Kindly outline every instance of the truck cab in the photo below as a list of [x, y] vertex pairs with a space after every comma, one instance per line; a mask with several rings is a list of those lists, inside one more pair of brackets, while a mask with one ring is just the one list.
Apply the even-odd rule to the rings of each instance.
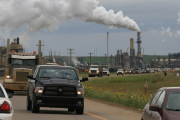
[[89, 69], [89, 73], [88, 71], [89, 75], [87, 76], [92, 77], [96, 77], [94, 76], [102, 77], [103, 75], [103, 68], [97, 65], [90, 65]]

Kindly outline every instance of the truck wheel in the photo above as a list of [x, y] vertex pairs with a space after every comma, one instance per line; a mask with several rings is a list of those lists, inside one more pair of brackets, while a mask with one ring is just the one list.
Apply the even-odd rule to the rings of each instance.
[[68, 112], [74, 112], [75, 110], [75, 108], [68, 108]]
[[81, 108], [76, 108], [76, 114], [83, 114], [84, 112], [84, 106]]
[[41, 108], [36, 105], [34, 97], [33, 96], [32, 104], [32, 108], [31, 109], [32, 113], [39, 113], [39, 109]]
[[32, 102], [29, 97], [29, 94], [27, 92], [27, 103], [26, 101], [27, 110], [31, 110], [32, 104]]
[[88, 76], [91, 77], [91, 75]]

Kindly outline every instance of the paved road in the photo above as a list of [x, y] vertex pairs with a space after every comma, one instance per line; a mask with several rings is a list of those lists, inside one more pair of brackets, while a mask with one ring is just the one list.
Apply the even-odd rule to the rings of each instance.
[[[95, 100], [93, 100], [86, 98], [85, 101], [85, 111], [83, 115], [77, 115], [73, 112], [71, 113], [66, 110], [68, 109], [54, 108], [40, 108], [40, 113], [31, 113], [31, 111], [27, 111], [26, 108], [26, 93], [22, 92], [16, 92], [14, 96], [10, 100], [12, 101], [14, 112], [13, 120], [140, 120], [141, 115], [142, 114], [133, 110], [129, 110], [128, 108], [124, 107], [118, 107], [112, 104], [107, 104], [107, 103]], [[1, 79], [0, 82], [2, 83]]]

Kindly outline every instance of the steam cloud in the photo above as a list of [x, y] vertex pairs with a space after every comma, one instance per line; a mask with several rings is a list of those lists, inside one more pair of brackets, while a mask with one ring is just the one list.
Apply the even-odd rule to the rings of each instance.
[[105, 7], [99, 6], [98, 7], [99, 2], [96, 0], [1, 0], [0, 3], [0, 9], [1, 7], [0, 14], [0, 27], [3, 29], [8, 28], [13, 29], [17, 27], [20, 27], [25, 24], [27, 25], [27, 29], [33, 31], [38, 32], [42, 29], [52, 31], [57, 28], [57, 24], [60, 23], [64, 23], [68, 20], [74, 18], [80, 19], [86, 22], [91, 22], [100, 24], [108, 26], [110, 28], [126, 28], [130, 30], [136, 31], [140, 31], [140, 29], [134, 20], [133, 20], [128, 17], [124, 17], [122, 11], [120, 11], [116, 13], [115, 14], [113, 10], [106, 11]]

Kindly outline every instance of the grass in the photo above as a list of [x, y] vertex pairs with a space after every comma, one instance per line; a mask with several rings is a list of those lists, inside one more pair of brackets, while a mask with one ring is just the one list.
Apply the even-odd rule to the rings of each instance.
[[0, 77], [0, 79], [3, 79], [5, 77]]
[[[170, 72], [169, 71], [165, 77], [163, 73], [157, 74], [152, 74], [150, 78], [150, 74], [133, 75], [125, 76], [110, 77], [96, 78], [82, 84], [85, 86], [85, 96], [94, 98], [115, 103], [117, 103], [134, 108], [135, 109], [140, 109], [142, 110], [147, 103], [151, 98], [149, 94], [150, 91], [153, 95], [159, 88], [163, 87], [180, 86], [180, 79], [175, 76], [175, 73]], [[144, 86], [146, 82], [147, 80], [148, 86], [147, 93], [145, 96], [145, 91]]]

